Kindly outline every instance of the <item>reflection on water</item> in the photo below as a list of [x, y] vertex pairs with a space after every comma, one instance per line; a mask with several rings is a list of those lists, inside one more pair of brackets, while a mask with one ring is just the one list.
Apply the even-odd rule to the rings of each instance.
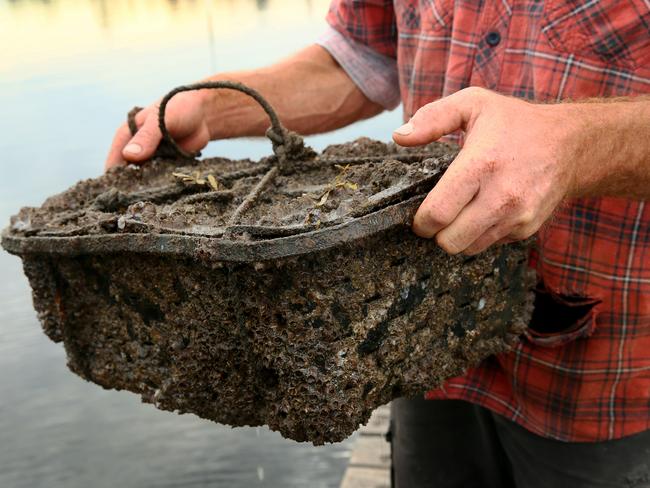
[[[17, 67], [32, 73], [48, 68], [51, 64], [84, 62], [88, 59], [116, 53], [125, 57], [124, 68], [128, 68], [134, 56], [152, 51], [160, 55], [167, 50], [188, 49], [195, 60], [201, 59], [200, 67], [204, 72], [210, 67], [206, 64], [211, 42], [218, 43], [223, 48], [244, 42], [248, 51], [264, 49], [268, 54], [274, 52], [273, 44], [280, 45], [292, 39], [284, 33], [289, 29], [300, 38], [313, 34], [315, 25], [320, 25], [327, 6], [327, 0], [290, 1], [238, 0], [43, 0], [0, 0], [0, 41], [3, 47], [0, 73], [8, 73]], [[272, 45], [257, 46], [253, 38], [266, 38]], [[6, 43], [20, 45], [19, 49], [4, 49]]]
[[[48, 195], [66, 188], [80, 178], [98, 175], [113, 131], [130, 107], [149, 103], [173, 87], [218, 71], [253, 67], [272, 61], [313, 40], [323, 26], [328, 0], [0, 0], [0, 224], [4, 225], [20, 205], [38, 205]], [[229, 429], [188, 415], [178, 416], [141, 404], [134, 394], [102, 390], [67, 371], [62, 347], [49, 342], [42, 334], [30, 302], [29, 289], [16, 258], [0, 252], [0, 487], [61, 487], [234, 486], [314, 487], [337, 486], [348, 456], [349, 443], [317, 448], [289, 441], [265, 429]], [[308, 139], [316, 148], [362, 135], [385, 139], [400, 120], [396, 112], [329, 134]], [[266, 141], [225, 141], [212, 144], [205, 155], [218, 153], [232, 157], [258, 157], [271, 151]]]

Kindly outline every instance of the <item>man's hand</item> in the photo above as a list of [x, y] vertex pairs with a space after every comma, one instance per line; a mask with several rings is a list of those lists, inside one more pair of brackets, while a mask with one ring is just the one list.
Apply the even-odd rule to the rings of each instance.
[[[330, 54], [319, 45], [311, 45], [270, 66], [253, 70], [225, 73], [204, 80], [228, 80], [241, 82], [260, 92], [274, 107], [285, 127], [305, 135], [326, 132], [375, 115], [383, 110], [382, 106], [368, 99]], [[268, 117], [255, 101], [246, 95], [230, 90], [201, 90], [181, 93], [172, 98], [167, 106], [165, 121], [170, 134], [183, 149], [192, 152], [202, 149], [210, 140], [263, 135], [269, 125]], [[128, 162], [141, 163], [152, 156], [161, 138], [158, 126], [158, 104], [154, 104], [136, 115], [137, 134], [132, 138], [126, 123], [117, 130], [105, 165], [107, 169]]]
[[[177, 95], [171, 99], [167, 106], [165, 117], [165, 122], [170, 133], [182, 148], [190, 152], [198, 151], [205, 147], [211, 138], [205, 113], [205, 103], [203, 93], [199, 92], [185, 92]], [[138, 163], [149, 159], [156, 149], [162, 137], [158, 124], [158, 111], [159, 103], [157, 102], [142, 110], [136, 115], [135, 120], [138, 130], [135, 136], [132, 136], [126, 123], [119, 127], [114, 137], [105, 165], [106, 169], [129, 162]]]
[[551, 105], [533, 104], [478, 88], [468, 88], [422, 107], [409, 122], [395, 131], [392, 138], [399, 144], [405, 146], [423, 145], [458, 130], [466, 132], [465, 146], [419, 208], [412, 223], [414, 232], [425, 238], [436, 237], [438, 244], [449, 253], [477, 254], [495, 243], [510, 242], [527, 238], [536, 232], [565, 197], [575, 191], [577, 166], [577, 138], [572, 136], [576, 125], [574, 107], [579, 104]]

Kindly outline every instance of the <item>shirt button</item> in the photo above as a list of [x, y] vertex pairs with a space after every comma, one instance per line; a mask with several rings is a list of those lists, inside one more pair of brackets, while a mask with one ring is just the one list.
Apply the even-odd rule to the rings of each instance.
[[496, 46], [500, 43], [501, 39], [501, 35], [497, 32], [495, 31], [491, 31], [486, 35], [485, 40], [488, 45], [492, 47]]

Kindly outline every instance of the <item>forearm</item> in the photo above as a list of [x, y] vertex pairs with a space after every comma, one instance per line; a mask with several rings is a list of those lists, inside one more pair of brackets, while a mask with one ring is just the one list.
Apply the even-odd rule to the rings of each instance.
[[[283, 124], [289, 129], [305, 135], [329, 131], [377, 114], [383, 110], [381, 106], [369, 100], [325, 49], [314, 44], [285, 59], [268, 67], [247, 71], [231, 72], [215, 75], [210, 80], [224, 79], [242, 82], [260, 92], [276, 110]], [[268, 118], [253, 99], [235, 91], [202, 91], [203, 101], [211, 139], [217, 139], [263, 135], [269, 124]]]
[[639, 199], [650, 199], [650, 97], [603, 99], [590, 100], [586, 103], [574, 103], [564, 105], [572, 128], [569, 132], [570, 141], [568, 145], [569, 152], [575, 154], [575, 181], [570, 196], [615, 196]]

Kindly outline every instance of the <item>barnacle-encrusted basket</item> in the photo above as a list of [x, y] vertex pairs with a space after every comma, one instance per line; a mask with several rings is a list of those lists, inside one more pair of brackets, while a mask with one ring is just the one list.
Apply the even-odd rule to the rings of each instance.
[[[34, 304], [47, 336], [64, 344], [72, 371], [106, 388], [131, 390], [162, 409], [185, 412], [233, 426], [266, 424], [290, 438], [318, 444], [343, 440], [368, 419], [372, 410], [398, 396], [420, 394], [493, 354], [505, 351], [523, 330], [530, 316], [532, 279], [526, 265], [527, 249], [523, 243], [497, 247], [476, 257], [449, 257], [431, 241], [416, 237], [408, 228], [414, 211], [456, 153], [455, 148], [437, 143], [414, 151], [366, 139], [330, 147], [318, 155], [280, 125], [269, 106], [264, 104], [274, 123], [269, 132], [275, 154], [258, 162], [217, 158], [196, 161], [180, 153], [162, 125], [168, 154], [141, 166], [116, 169], [50, 198], [39, 208], [23, 208], [2, 235], [3, 248], [21, 257], [33, 291]], [[239, 89], [260, 100], [258, 93], [234, 83], [211, 83], [210, 87]], [[161, 121], [167, 100], [176, 92], [205, 86], [181, 87], [162, 102]]]

